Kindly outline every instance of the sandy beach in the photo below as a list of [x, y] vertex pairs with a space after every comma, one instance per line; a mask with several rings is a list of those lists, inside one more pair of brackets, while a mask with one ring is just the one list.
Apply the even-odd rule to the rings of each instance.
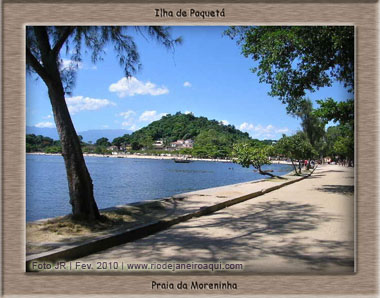
[[333, 165], [325, 165], [318, 168], [311, 177], [261, 196], [216, 212], [208, 216], [192, 219], [174, 226], [167, 230], [145, 238], [79, 259], [83, 262], [112, 261], [131, 263], [186, 263], [190, 262], [209, 263], [223, 262], [244, 265], [244, 272], [261, 273], [354, 273], [354, 169]]

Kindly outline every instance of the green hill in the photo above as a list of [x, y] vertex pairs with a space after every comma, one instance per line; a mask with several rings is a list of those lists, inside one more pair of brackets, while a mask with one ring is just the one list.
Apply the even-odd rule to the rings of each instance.
[[132, 137], [137, 139], [149, 135], [155, 140], [162, 138], [167, 139], [172, 142], [173, 142], [179, 139], [194, 139], [202, 132], [210, 130], [215, 130], [218, 134], [222, 134], [230, 137], [234, 139], [248, 139], [249, 137], [248, 133], [244, 133], [237, 129], [231, 125], [224, 125], [215, 120], [209, 120], [205, 117], [196, 117], [192, 114], [183, 114], [179, 112], [174, 115], [169, 114], [141, 129], [133, 133]]
[[191, 114], [183, 114], [179, 112], [174, 115], [167, 115], [143, 128], [133, 133], [130, 137], [131, 143], [146, 147], [153, 141], [162, 139], [166, 145], [179, 140], [193, 139], [195, 147], [191, 150], [181, 150], [185, 153], [200, 157], [227, 157], [230, 153], [232, 149], [232, 145], [237, 142], [250, 139], [248, 133], [241, 132], [232, 125], [224, 125], [220, 122], [215, 120], [210, 120], [205, 117], [196, 117]]
[[[148, 153], [154, 154], [175, 151], [175, 153], [192, 155], [192, 156], [204, 158], [226, 158], [231, 156], [232, 148], [234, 144], [239, 142], [248, 141], [258, 146], [268, 144], [272, 144], [273, 141], [269, 140], [260, 141], [256, 139], [252, 140], [248, 134], [237, 129], [232, 125], [225, 125], [218, 121], [214, 120], [210, 120], [205, 117], [196, 117], [192, 114], [183, 114], [179, 112], [173, 115], [167, 115], [143, 128], [131, 134], [127, 134], [113, 139], [112, 145], [117, 146], [119, 151], [135, 151], [143, 149]], [[33, 152], [37, 151], [46, 152], [61, 152], [60, 142], [41, 136], [37, 136], [29, 133], [26, 137], [26, 147], [27, 152]], [[108, 153], [112, 153], [108, 147], [112, 144], [104, 137], [99, 139], [93, 144], [87, 144], [82, 141], [82, 148], [83, 152]], [[184, 148], [184, 146], [173, 147], [171, 143], [180, 140], [188, 140], [192, 140], [192, 148]], [[154, 142], [160, 140], [164, 143], [158, 147], [154, 145]]]

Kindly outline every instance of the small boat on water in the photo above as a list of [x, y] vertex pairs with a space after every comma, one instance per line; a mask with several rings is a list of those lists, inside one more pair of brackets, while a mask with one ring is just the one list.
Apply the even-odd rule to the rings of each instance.
[[186, 158], [187, 159], [181, 158], [175, 158], [174, 161], [176, 163], [190, 163], [191, 161], [190, 160]]

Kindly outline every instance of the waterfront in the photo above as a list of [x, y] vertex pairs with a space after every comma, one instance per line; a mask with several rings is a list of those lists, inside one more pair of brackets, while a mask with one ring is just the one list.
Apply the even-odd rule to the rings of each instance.
[[[105, 208], [142, 201], [157, 199], [191, 191], [245, 182], [264, 178], [264, 176], [254, 172], [252, 168], [246, 169], [237, 164], [222, 162], [196, 161], [186, 164], [174, 163], [173, 160], [126, 158], [106, 158], [90, 156], [84, 157], [93, 180], [95, 197], [99, 208]], [[31, 221], [64, 215], [71, 212], [65, 168], [62, 157], [58, 155], [35, 155], [27, 154], [26, 159], [26, 221]], [[273, 174], [283, 175], [292, 170], [290, 165], [274, 164], [263, 168], [274, 170]]]

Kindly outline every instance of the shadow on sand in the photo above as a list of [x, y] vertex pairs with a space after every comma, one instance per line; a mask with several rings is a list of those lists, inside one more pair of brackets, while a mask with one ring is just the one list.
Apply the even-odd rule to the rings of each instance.
[[[331, 221], [340, 220], [327, 213], [323, 212], [317, 207], [310, 204], [301, 204], [275, 200], [270, 202], [264, 202], [247, 206], [247, 215], [241, 217], [235, 216], [229, 211], [220, 211], [214, 215], [202, 217], [202, 224], [197, 223], [196, 219], [181, 224], [170, 229], [129, 244], [107, 250], [102, 257], [115, 259], [132, 258], [139, 261], [184, 263], [191, 262], [218, 262], [222, 260], [231, 260], [244, 263], [248, 260], [259, 260], [267, 256], [277, 256], [286, 258], [285, 262], [300, 263], [310, 271], [322, 271], [330, 265], [344, 266], [345, 271], [353, 270], [353, 241], [332, 241], [312, 240], [301, 232], [314, 230], [321, 224]], [[96, 260], [100, 258], [97, 253], [87, 257], [85, 261]], [[222, 231], [223, 234], [215, 234], [215, 231]]]
[[320, 188], [318, 188], [316, 189], [323, 192], [332, 193], [338, 193], [346, 195], [352, 195], [354, 192], [354, 186], [352, 185], [324, 185]]

